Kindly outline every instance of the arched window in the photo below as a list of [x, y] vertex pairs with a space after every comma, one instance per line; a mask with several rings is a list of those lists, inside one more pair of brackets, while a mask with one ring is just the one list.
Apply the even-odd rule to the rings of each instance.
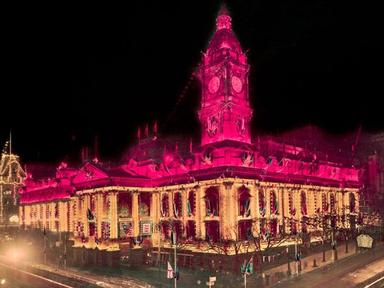
[[57, 218], [59, 217], [59, 206], [58, 202], [56, 202], [54, 208], [54, 217]]
[[161, 200], [160, 208], [161, 212], [161, 217], [169, 217], [169, 199], [168, 194], [163, 194]]
[[180, 192], [176, 192], [174, 195], [173, 204], [173, 209], [174, 217], [177, 218], [181, 217], [182, 215], [182, 199], [181, 194]]
[[351, 213], [354, 213], [356, 209], [356, 201], [354, 193], [349, 193], [349, 205], [350, 209], [349, 209]]
[[90, 208], [93, 213], [95, 213], [96, 209], [96, 195], [92, 195], [90, 201]]
[[172, 228], [171, 223], [167, 221], [163, 221], [162, 223], [161, 221], [161, 232], [163, 236], [164, 239], [171, 239]]
[[124, 218], [128, 218], [132, 217], [132, 197], [131, 193], [119, 193], [118, 195], [118, 199], [119, 217]]
[[331, 192], [330, 199], [330, 209], [332, 213], [335, 212], [336, 206], [336, 202], [335, 195], [332, 193]]
[[139, 215], [142, 216], [150, 216], [150, 211], [151, 197], [151, 193], [145, 192], [139, 194]]
[[204, 199], [205, 197], [206, 211], [206, 215], [209, 216], [213, 217], [214, 216], [219, 216], [219, 195], [218, 188], [216, 187], [210, 187], [206, 190], [205, 194]]
[[301, 211], [302, 215], [307, 215], [307, 203], [306, 194], [303, 190], [300, 195], [301, 207]]
[[270, 210], [271, 214], [278, 214], [278, 201], [276, 193], [274, 190], [271, 190], [270, 193]]
[[190, 191], [188, 195], [187, 204], [187, 210], [188, 216], [192, 216], [195, 215], [196, 209], [196, 198], [195, 193], [194, 191]]
[[104, 194], [103, 197], [103, 212], [105, 215], [109, 215], [109, 207], [110, 205], [109, 196], [108, 194]]
[[308, 233], [307, 225], [308, 221], [308, 217], [303, 216], [302, 219], [301, 224], [302, 232], [304, 233]]
[[323, 213], [327, 213], [328, 211], [328, 205], [327, 198], [325, 193], [323, 193], [322, 196], [322, 209]]
[[250, 196], [249, 189], [244, 186], [243, 186], [238, 189], [239, 213], [239, 215], [245, 217], [251, 216], [250, 215]]
[[269, 224], [270, 235], [272, 237], [276, 237], [277, 233], [277, 219], [271, 219]]
[[265, 207], [266, 205], [265, 200], [264, 191], [263, 189], [259, 189], [258, 195], [259, 197], [259, 210], [261, 217], [264, 217], [266, 212], [266, 207]]
[[292, 192], [290, 191], [288, 195], [288, 197], [289, 211], [291, 216], [295, 216], [296, 212], [296, 208], [294, 207], [293, 198]]
[[188, 222], [187, 220], [186, 232], [188, 241], [189, 240], [194, 240], [196, 237], [196, 226], [195, 221], [194, 221], [189, 220]]

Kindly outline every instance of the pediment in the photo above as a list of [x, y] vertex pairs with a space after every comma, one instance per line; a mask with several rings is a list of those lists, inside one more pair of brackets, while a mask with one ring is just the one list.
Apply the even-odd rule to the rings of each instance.
[[96, 165], [93, 164], [89, 162], [87, 162], [80, 168], [78, 174], [73, 178], [73, 182], [74, 184], [79, 183], [97, 180], [101, 179], [105, 179], [109, 177], [107, 173], [102, 169]]

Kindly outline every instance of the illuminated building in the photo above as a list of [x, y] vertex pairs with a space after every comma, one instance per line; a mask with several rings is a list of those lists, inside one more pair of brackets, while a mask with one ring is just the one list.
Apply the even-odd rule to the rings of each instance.
[[[0, 225], [17, 224], [17, 220], [18, 210], [18, 192], [19, 188], [23, 186], [23, 182], [25, 178], [25, 173], [20, 164], [20, 160], [18, 156], [12, 153], [11, 148], [11, 144], [7, 141], [4, 149], [1, 156], [0, 163]], [[12, 216], [12, 221], [9, 220]]]
[[347, 228], [353, 226], [359, 209], [359, 170], [337, 161], [331, 161], [323, 153], [288, 143], [280, 143], [272, 138], [262, 137], [252, 138], [250, 125], [253, 113], [249, 99], [249, 66], [247, 58], [232, 30], [231, 19], [226, 9], [222, 9], [216, 20], [216, 30], [203, 56], [198, 72], [202, 92], [200, 108], [198, 114], [202, 129], [200, 146], [182, 142], [174, 143], [157, 135], [156, 124], [151, 134], [146, 127], [143, 139], [139, 132], [139, 143], [122, 157], [122, 164], [109, 166], [95, 161], [86, 162], [79, 168], [69, 167], [63, 162], [52, 179], [37, 180], [27, 178], [25, 187], [21, 192], [20, 217], [26, 227], [72, 232], [77, 247], [117, 250], [126, 242], [137, 244], [142, 241], [150, 241], [155, 247], [161, 239], [169, 239], [172, 228], [176, 231], [179, 238], [192, 243], [196, 239], [208, 239], [213, 242], [223, 239], [245, 239], [250, 235], [274, 236], [315, 229], [306, 226], [304, 218], [329, 216], [333, 224]]

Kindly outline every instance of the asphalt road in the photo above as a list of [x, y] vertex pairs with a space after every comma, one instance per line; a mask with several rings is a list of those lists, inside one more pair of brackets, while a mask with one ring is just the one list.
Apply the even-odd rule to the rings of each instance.
[[[331, 264], [300, 276], [278, 284], [272, 287], [279, 288], [291, 288], [304, 288], [309, 287], [313, 288], [336, 287], [341, 288], [364, 287], [377, 278], [384, 269], [384, 250], [381, 245], [379, 249], [375, 249], [361, 253], [361, 254], [346, 258], [339, 261], [335, 264]], [[364, 282], [364, 286], [359, 285]]]
[[82, 287], [87, 288], [99, 287], [100, 286], [93, 285], [80, 280], [66, 277], [65, 276], [29, 268], [30, 267], [25, 267], [21, 268], [14, 265], [10, 265], [7, 263], [0, 262], [1, 277], [6, 280], [6, 283], [1, 287], [24, 288], [78, 288]]

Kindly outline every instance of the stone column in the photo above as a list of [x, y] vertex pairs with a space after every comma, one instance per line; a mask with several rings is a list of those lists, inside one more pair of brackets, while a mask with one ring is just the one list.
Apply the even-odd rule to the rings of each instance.
[[68, 225], [67, 217], [68, 213], [67, 208], [68, 208], [67, 201], [65, 202], [59, 202], [59, 231], [64, 232], [68, 231]]
[[300, 187], [294, 190], [294, 197], [293, 197], [295, 205], [296, 210], [296, 214], [295, 218], [297, 225], [297, 232], [299, 233], [301, 230], [301, 221], [300, 221], [302, 217], [301, 208], [301, 192], [303, 191], [301, 187]]
[[204, 220], [205, 220], [206, 213], [205, 208], [206, 210], [204, 198], [205, 194], [205, 187], [198, 186], [196, 192], [196, 233], [197, 237], [204, 240], [206, 237], [205, 224]]
[[30, 205], [26, 205], [25, 208], [25, 225], [27, 226], [31, 225], [31, 219], [30, 215], [31, 211], [31, 207]]
[[188, 215], [187, 217], [187, 195], [188, 191], [185, 189], [181, 191], [182, 203], [182, 220], [184, 229], [183, 230], [183, 237], [186, 237], [187, 235], [186, 231], [187, 219]]
[[68, 230], [69, 232], [73, 232], [74, 230], [73, 224], [74, 220], [74, 211], [73, 207], [74, 203], [74, 198], [71, 198], [69, 201], [69, 213], [68, 226], [69, 224]]
[[169, 216], [170, 218], [174, 218], [173, 202], [174, 192], [172, 191], [167, 191], [168, 196], [168, 200]]
[[233, 211], [231, 211], [232, 206], [231, 206], [230, 202], [230, 198], [228, 196], [228, 189], [231, 189], [233, 182], [229, 183], [230, 182], [224, 182], [223, 185], [219, 185], [219, 212], [220, 232], [221, 238], [227, 239], [228, 238], [232, 238], [231, 232], [229, 228], [230, 228], [229, 219], [230, 218]]
[[270, 198], [270, 194], [272, 189], [273, 191], [273, 188], [268, 187], [270, 188], [266, 189], [265, 194], [266, 210], [265, 217], [267, 220], [267, 224], [270, 221], [271, 217], [271, 213]]
[[238, 204], [238, 198], [237, 187], [235, 186], [233, 181], [225, 181], [220, 188], [221, 196], [223, 195], [222, 207], [219, 208], [221, 209], [220, 213], [223, 212], [223, 217], [220, 217], [221, 231], [222, 237], [224, 237], [235, 240], [236, 239], [237, 229]]
[[99, 193], [97, 194], [96, 203], [96, 233], [98, 238], [101, 238], [102, 232], [102, 221], [104, 217], [103, 204], [103, 193]]
[[[355, 198], [355, 213], [358, 213], [359, 211], [359, 206], [360, 200], [359, 193], [357, 191], [353, 191]], [[348, 201], [348, 206], [349, 204], [349, 203]], [[348, 200], [349, 201], [349, 197]]]
[[259, 183], [257, 186], [256, 184], [254, 188], [255, 198], [255, 209], [254, 216], [256, 220], [255, 219], [254, 226], [254, 232], [256, 233], [255, 236], [258, 235], [260, 235], [260, 220], [261, 216], [260, 211], [260, 204], [259, 193], [260, 189], [263, 189]]
[[152, 193], [151, 210], [151, 217], [153, 224], [153, 232], [152, 237], [153, 245], [157, 247], [160, 243], [160, 231], [159, 227], [154, 226], [156, 225], [160, 225], [160, 192], [158, 191], [154, 191], [150, 193]]
[[50, 208], [50, 229], [51, 231], [55, 231], [55, 219], [56, 221], [55, 212], [55, 204], [56, 203], [52, 202], [50, 204], [49, 202]]
[[137, 191], [133, 191], [132, 196], [132, 211], [133, 229], [133, 236], [135, 237], [139, 236], [139, 224], [140, 226], [139, 219], [139, 205], [138, 200], [139, 192]]
[[285, 188], [284, 187], [280, 187], [278, 190], [277, 196], [278, 202], [278, 208], [279, 214], [278, 216], [280, 225], [282, 225], [283, 231], [281, 231], [279, 230], [280, 233], [284, 232], [285, 234], [285, 225], [284, 216], [286, 212], [285, 205], [286, 200], [284, 197]]
[[117, 225], [118, 220], [117, 213], [117, 192], [113, 192], [109, 194], [110, 200], [110, 238], [113, 239], [117, 239], [118, 237]]
[[250, 197], [249, 203], [251, 210], [251, 218], [254, 219], [256, 218], [258, 214], [257, 209], [257, 189], [256, 187], [252, 185], [249, 190]]
[[82, 222], [84, 226], [84, 235], [85, 237], [89, 237], [89, 226], [87, 214], [88, 209], [90, 206], [90, 197], [89, 195], [85, 195], [83, 198], [82, 213]]
[[41, 206], [42, 212], [42, 216], [43, 230], [45, 226], [46, 230], [47, 229], [46, 225], [47, 221], [46, 212], [46, 203], [43, 203]]

